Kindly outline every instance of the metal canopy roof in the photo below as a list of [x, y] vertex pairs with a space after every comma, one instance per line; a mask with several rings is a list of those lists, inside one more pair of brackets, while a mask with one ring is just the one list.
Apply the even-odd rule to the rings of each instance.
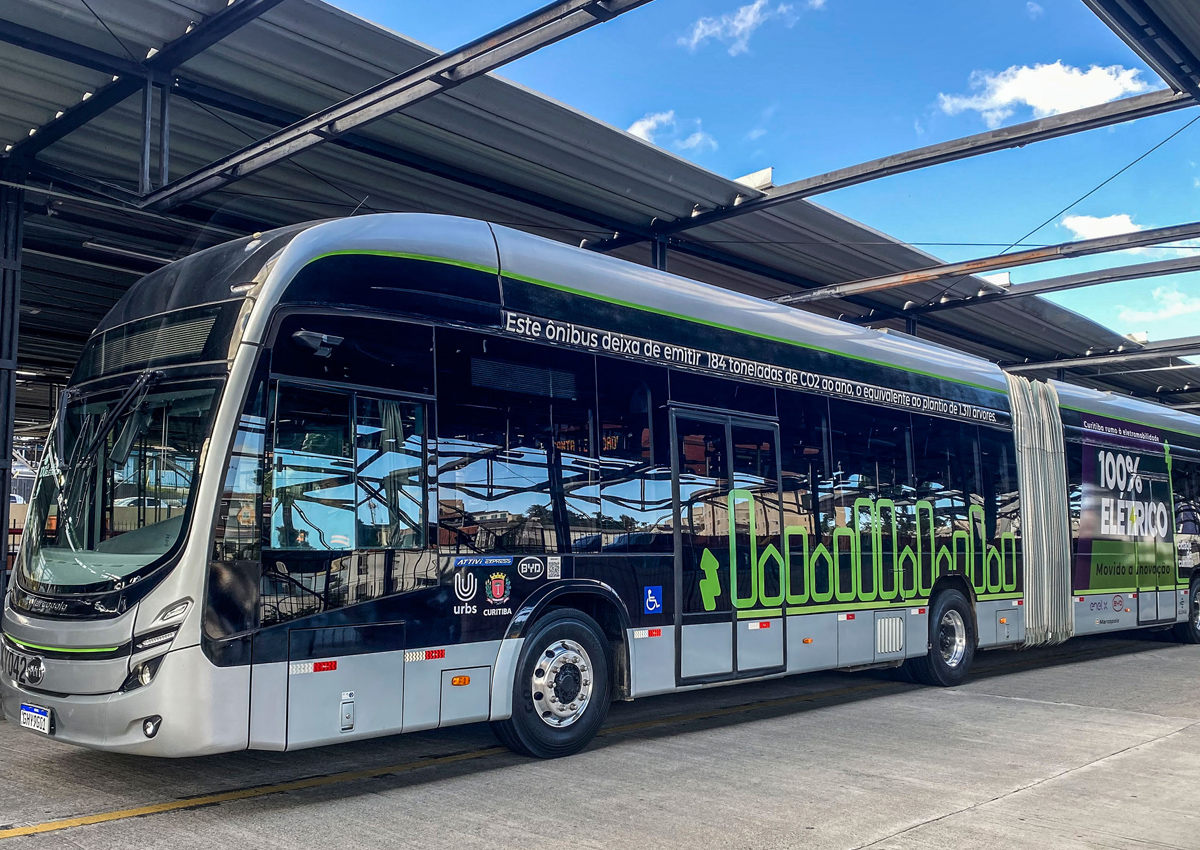
[[[134, 280], [167, 260], [253, 230], [361, 211], [430, 211], [487, 219], [577, 244], [728, 204], [762, 195], [536, 92], [495, 76], [475, 80], [164, 215], [134, 209], [126, 196], [138, 188], [143, 118], [141, 97], [135, 94], [39, 153], [27, 192], [19, 369], [40, 372], [18, 386], [18, 420], [43, 420], [52, 405], [47, 379], [61, 384], [92, 327]], [[171, 74], [170, 176], [178, 178], [286, 125], [432, 57], [432, 49], [317, 0], [285, 0], [189, 60]], [[11, 42], [0, 42], [0, 145], [16, 144], [111, 81], [119, 64], [137, 62], [227, 6], [226, 0], [90, 0], [104, 27], [83, 4], [66, 0], [24, 0], [5, 6], [0, 16], [35, 33], [48, 34], [93, 52], [87, 67]], [[671, 272], [767, 298], [804, 288], [931, 266], [936, 258], [809, 201], [802, 200], [697, 228], [669, 252]], [[922, 316], [919, 336], [997, 361], [1047, 360], [1131, 344], [1128, 339], [1036, 296]], [[908, 301], [937, 301], [948, 283], [936, 282], [855, 299], [820, 302], [812, 310], [898, 330], [906, 326], [898, 311]], [[1083, 385], [1144, 395], [1191, 380], [1198, 390], [1172, 401], [1200, 401], [1200, 367], [1071, 377]], [[971, 295], [987, 284], [976, 277], [955, 281], [951, 291]], [[614, 253], [647, 264], [651, 251], [641, 244]], [[1142, 370], [1181, 362], [1164, 359], [1142, 363]]]

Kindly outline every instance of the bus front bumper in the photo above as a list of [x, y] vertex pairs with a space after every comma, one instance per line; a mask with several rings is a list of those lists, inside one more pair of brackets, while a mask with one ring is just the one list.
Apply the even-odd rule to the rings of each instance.
[[[97, 750], [164, 757], [187, 757], [245, 749], [248, 744], [249, 714], [249, 667], [218, 668], [211, 664], [198, 646], [168, 652], [151, 684], [129, 692], [92, 695], [50, 695], [17, 686], [7, 675], [0, 674], [0, 692], [5, 718], [20, 729], [22, 704], [50, 711], [52, 728], [49, 734], [28, 730], [32, 734]], [[152, 738], [143, 729], [146, 719], [161, 718]]]

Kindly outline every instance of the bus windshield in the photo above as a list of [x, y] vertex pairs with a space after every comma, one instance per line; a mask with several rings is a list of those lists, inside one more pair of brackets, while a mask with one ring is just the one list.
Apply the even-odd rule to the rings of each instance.
[[198, 461], [218, 396], [218, 381], [168, 381], [156, 373], [144, 372], [121, 387], [69, 399], [49, 443], [32, 495], [25, 542], [17, 571], [18, 582], [28, 591], [46, 594], [100, 593], [118, 590], [138, 580], [181, 539], [186, 511], [196, 491]]

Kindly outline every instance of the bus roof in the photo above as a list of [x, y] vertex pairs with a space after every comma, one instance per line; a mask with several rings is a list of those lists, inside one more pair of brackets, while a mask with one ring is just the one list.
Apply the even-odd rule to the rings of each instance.
[[[871, 330], [509, 228], [461, 217], [416, 213], [386, 213], [300, 225], [256, 235], [252, 263], [247, 256], [248, 241], [233, 243], [245, 259], [231, 263], [238, 271], [252, 267], [256, 271], [274, 257], [279, 258], [256, 294], [257, 303], [242, 338], [256, 343], [264, 338], [270, 313], [290, 281], [306, 264], [333, 253], [374, 253], [421, 258], [477, 268], [583, 297], [817, 350], [1008, 394], [1005, 374], [999, 366], [982, 358], [907, 336]], [[1054, 381], [1063, 406], [1200, 436], [1200, 418], [1154, 403]], [[177, 299], [153, 291], [181, 278], [191, 267], [206, 268], [205, 255], [222, 253], [223, 265], [230, 264], [228, 245], [208, 249], [142, 279], [102, 323], [100, 330], [121, 323], [134, 307], [141, 314], [154, 303], [174, 304]], [[225, 274], [219, 289], [228, 290], [229, 278]]]

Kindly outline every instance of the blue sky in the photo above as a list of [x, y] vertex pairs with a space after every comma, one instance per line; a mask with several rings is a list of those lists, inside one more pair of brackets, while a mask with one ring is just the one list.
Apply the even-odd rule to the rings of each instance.
[[[657, 0], [638, 10], [504, 67], [504, 75], [731, 178], [773, 165], [777, 184], [904, 150], [1165, 85], [1078, 0], [696, 0]], [[1190, 110], [897, 176], [821, 196], [815, 201], [951, 261], [995, 253], [1053, 217], [1027, 244], [1043, 244], [1200, 219], [1200, 121], [1064, 214], [1055, 215], [1197, 116]], [[1153, 340], [1195, 334], [1200, 311], [1200, 275], [1190, 274], [1088, 288], [1049, 297], [1123, 333], [1148, 332]], [[445, 51], [536, 8], [537, 0], [335, 0], [341, 7]], [[1067, 261], [1012, 270], [1014, 283], [1122, 263], [1183, 256], [1198, 250], [1184, 246]]]

